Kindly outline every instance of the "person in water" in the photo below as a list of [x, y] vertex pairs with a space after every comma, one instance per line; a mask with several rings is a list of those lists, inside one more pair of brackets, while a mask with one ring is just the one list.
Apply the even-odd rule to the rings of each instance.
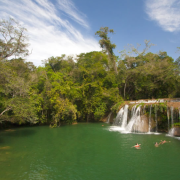
[[156, 141], [155, 146], [156, 147], [160, 146], [159, 145]]
[[162, 140], [162, 144], [167, 143], [172, 141], [168, 141], [164, 140], [163, 142]]
[[140, 145], [142, 144], [138, 144], [137, 142], [137, 144], [132, 147], [136, 147], [134, 148], [139, 149], [141, 148]]
[[164, 140], [165, 141], [160, 140], [162, 141], [158, 144], [162, 144], [167, 143], [172, 141], [168, 141]]

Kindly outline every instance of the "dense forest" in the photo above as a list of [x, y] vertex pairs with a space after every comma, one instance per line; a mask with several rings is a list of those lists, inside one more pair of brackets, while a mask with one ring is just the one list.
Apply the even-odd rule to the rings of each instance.
[[100, 52], [94, 51], [92, 52], [79, 54], [76, 58], [64, 55], [57, 57], [50, 57], [44, 61], [42, 67], [35, 67], [32, 62], [26, 62], [26, 58], [30, 53], [28, 50], [28, 41], [27, 30], [14, 20], [0, 20], [0, 114], [0, 123], [10, 122], [17, 124], [31, 123], [34, 124], [48, 124], [52, 127], [56, 127], [63, 123], [71, 124], [78, 121], [99, 121], [102, 117], [106, 115], [111, 111], [116, 111], [122, 101], [128, 100], [175, 97], [180, 97], [180, 57], [176, 60], [168, 56], [167, 52], [152, 53], [149, 48], [153, 45], [149, 41], [145, 41], [145, 48], [140, 52], [134, 46], [130, 46], [128, 50], [121, 51], [119, 57], [115, 55], [113, 51], [117, 45], [111, 43], [108, 33], [113, 33], [113, 30], [103, 26], [96, 34], [99, 39], [99, 43], [102, 48]]

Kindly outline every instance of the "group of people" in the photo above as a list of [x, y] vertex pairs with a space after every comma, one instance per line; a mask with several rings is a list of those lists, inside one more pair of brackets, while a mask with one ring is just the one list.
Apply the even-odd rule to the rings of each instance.
[[[162, 142], [162, 139], [160, 143], [156, 142], [155, 145], [155, 147], [157, 147], [161, 144], [167, 143], [171, 141], [169, 141], [163, 140]], [[137, 149], [141, 149], [140, 145], [141, 146], [142, 145], [137, 143], [136, 145], [132, 146], [133, 147]]]
[[171, 141], [165, 141], [167, 140], [162, 141], [162, 139], [160, 143], [156, 142], [155, 145], [155, 147], [157, 147], [162, 144], [170, 142]]

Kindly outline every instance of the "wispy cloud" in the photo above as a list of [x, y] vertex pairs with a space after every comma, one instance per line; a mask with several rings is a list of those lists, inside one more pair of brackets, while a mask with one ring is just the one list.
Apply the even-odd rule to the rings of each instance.
[[88, 27], [88, 24], [80, 17], [82, 16], [86, 16], [77, 10], [77, 9], [71, 0], [58, 0], [58, 6], [59, 4], [58, 8], [65, 12], [68, 15], [74, 20], [78, 23], [86, 27]]
[[159, 25], [161, 27], [166, 31], [172, 32], [179, 31], [180, 31], [180, 0], [146, 0], [146, 13], [149, 15], [150, 19], [156, 21]]
[[29, 43], [31, 44], [30, 49], [32, 49], [32, 54], [27, 59], [31, 61], [36, 65], [40, 65], [42, 60], [52, 56], [59, 56], [62, 54], [66, 54], [68, 55], [73, 54], [78, 54], [84, 52], [92, 51], [96, 50], [100, 50], [98, 43], [93, 36], [86, 37], [75, 27], [70, 23], [69, 18], [75, 21], [79, 27], [84, 28], [84, 30], [88, 30], [89, 26], [85, 19], [85, 15], [77, 10], [74, 4], [71, 0], [56, 0], [54, 4], [49, 0], [0, 0], [0, 18], [4, 18], [13, 17], [21, 22], [28, 30], [30, 42]]

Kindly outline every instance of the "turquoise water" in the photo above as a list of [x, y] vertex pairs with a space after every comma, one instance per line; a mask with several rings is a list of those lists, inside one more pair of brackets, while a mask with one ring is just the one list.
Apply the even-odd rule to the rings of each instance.
[[[109, 131], [109, 125], [100, 123], [84, 123], [70, 126], [64, 126], [52, 129], [47, 126], [35, 127], [18, 128], [13, 131], [0, 131], [0, 179], [3, 180], [115, 180], [119, 179], [126, 180], [134, 179], [141, 180], [161, 179], [176, 180], [180, 178], [180, 173], [179, 169], [180, 161], [180, 141], [174, 138], [168, 137], [163, 134], [157, 135], [123, 134], [117, 132]], [[155, 147], [154, 143], [164, 139], [172, 142]], [[141, 149], [130, 148], [137, 143], [142, 144]]]

